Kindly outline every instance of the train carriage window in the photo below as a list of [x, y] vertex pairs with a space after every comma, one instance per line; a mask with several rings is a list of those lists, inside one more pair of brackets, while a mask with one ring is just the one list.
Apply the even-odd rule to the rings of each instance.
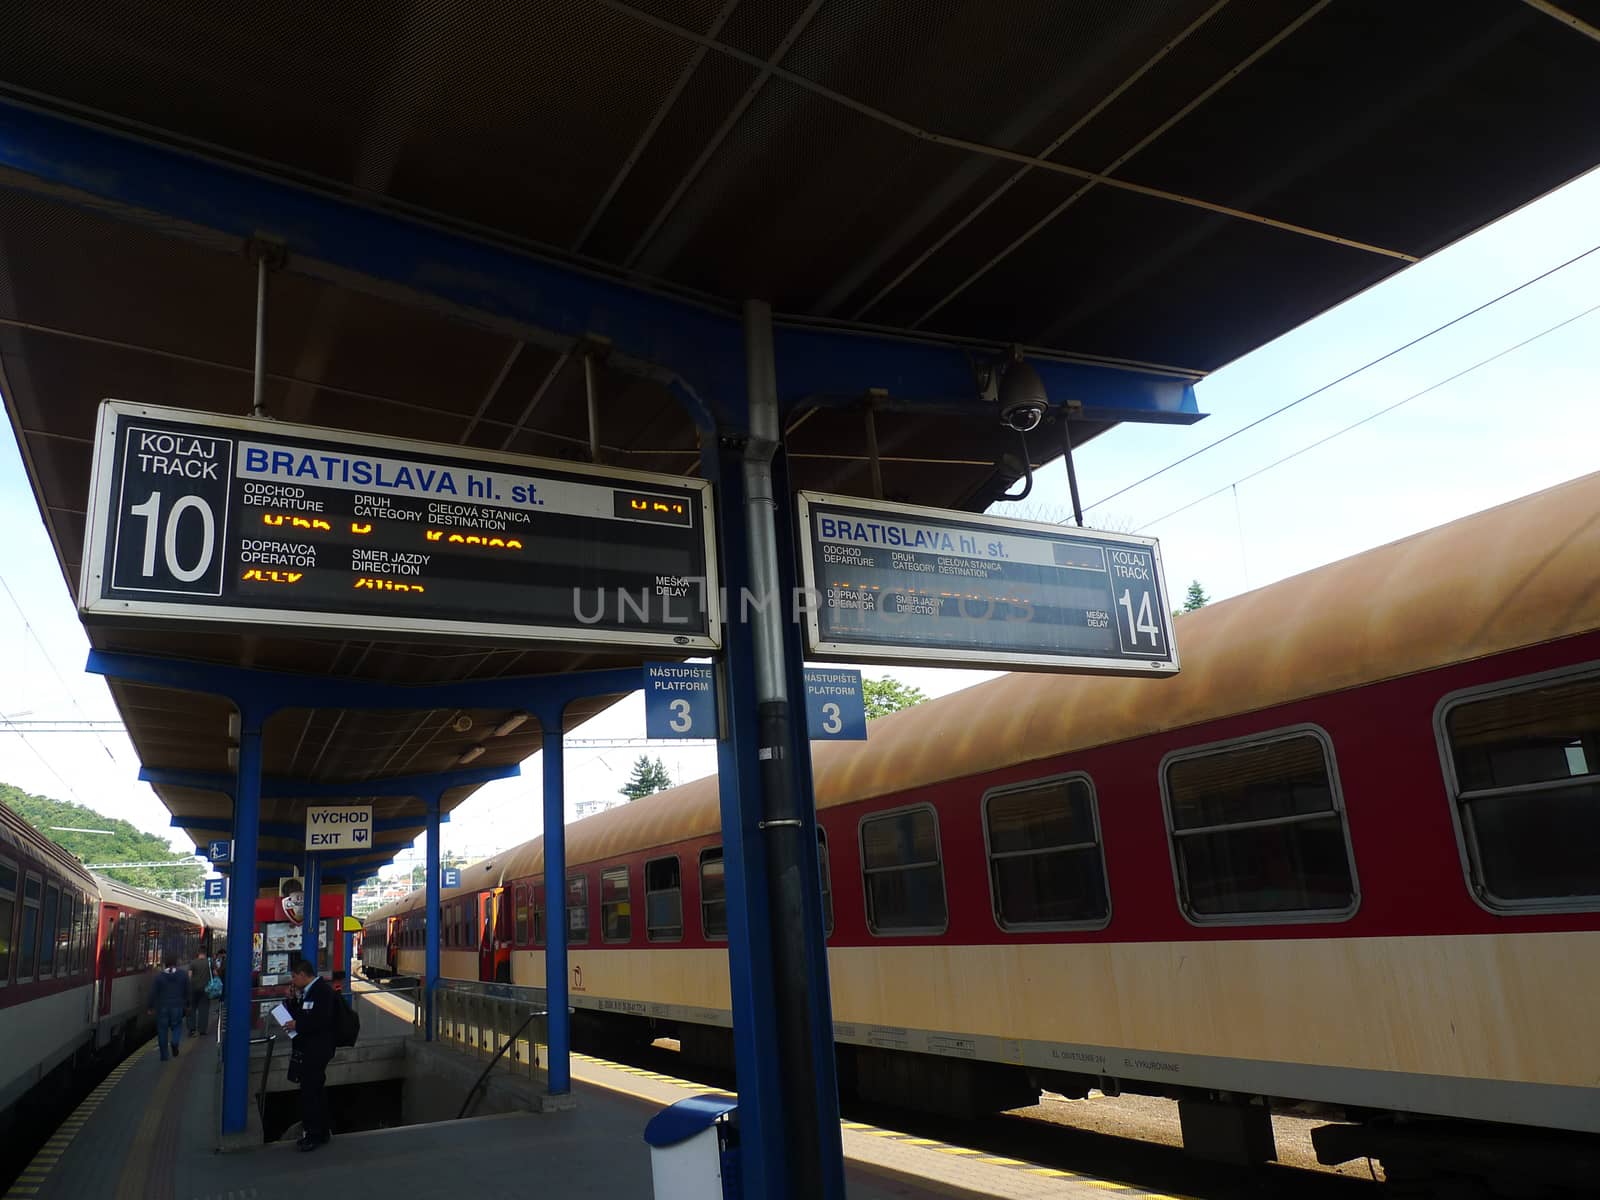
[[983, 801], [993, 913], [1001, 929], [1020, 929], [1104, 926], [1109, 919], [1109, 903], [1094, 795], [1087, 777], [1073, 776], [1034, 782], [990, 792]]
[[[704, 936], [711, 940], [725, 939], [728, 935], [727, 925], [725, 876], [723, 858], [723, 848], [719, 846], [702, 850], [700, 857], [700, 881], [702, 928]], [[819, 882], [824, 913], [825, 936], [831, 936], [834, 929], [834, 915], [831, 891], [831, 865], [825, 831], [818, 828]]]
[[601, 873], [600, 897], [603, 940], [607, 942], [628, 942], [631, 938], [631, 912], [629, 871], [626, 866], [605, 869]]
[[1328, 920], [1348, 917], [1359, 903], [1355, 873], [1331, 748], [1321, 730], [1304, 729], [1167, 756], [1161, 776], [1181, 905], [1190, 920]]
[[868, 927], [872, 933], [898, 935], [941, 933], [947, 926], [947, 908], [936, 813], [929, 805], [866, 817], [859, 824]]
[[586, 944], [589, 939], [589, 921], [587, 876], [580, 875], [567, 877], [566, 911], [568, 928], [568, 945]]
[[0, 988], [11, 982], [11, 968], [14, 955], [14, 944], [13, 932], [15, 923], [17, 891], [19, 875], [16, 863], [6, 860], [0, 860]]
[[47, 885], [42, 908], [38, 938], [38, 974], [41, 979], [52, 974], [56, 960], [56, 931], [60, 902], [60, 894], [58, 886], [52, 883]]
[[530, 903], [533, 945], [544, 946], [546, 941], [546, 923], [544, 882], [540, 880], [530, 885]]
[[82, 972], [85, 959], [85, 931], [87, 924], [87, 899], [79, 892], [75, 897], [74, 922], [71, 932], [71, 968], [74, 975]]
[[1474, 892], [1488, 908], [1510, 911], [1593, 908], [1600, 904], [1600, 793], [1600, 673], [1542, 681], [1459, 698], [1441, 705], [1441, 729], [1446, 766]]
[[677, 941], [682, 939], [683, 930], [681, 874], [680, 862], [677, 855], [648, 861], [645, 865], [645, 876], [647, 915], [647, 939], [651, 941]]
[[27, 873], [24, 878], [23, 903], [18, 942], [19, 954], [17, 976], [19, 982], [33, 979], [36, 975], [38, 930], [43, 893], [43, 885], [39, 876]]
[[725, 939], [728, 935], [723, 850], [720, 846], [703, 850], [700, 855], [700, 888], [702, 927], [704, 936], [708, 939]]
[[75, 917], [76, 895], [73, 891], [63, 890], [56, 933], [55, 961], [57, 974], [64, 977], [72, 974], [74, 970], [73, 955], [73, 924]]
[[529, 890], [528, 886], [519, 884], [514, 887], [514, 945], [519, 948], [527, 947], [530, 937], [530, 927]]
[[832, 935], [834, 927], [834, 917], [831, 890], [831, 864], [826, 835], [824, 829], [818, 828], [817, 833], [819, 869], [819, 883], [824, 914], [824, 923], [825, 937]]

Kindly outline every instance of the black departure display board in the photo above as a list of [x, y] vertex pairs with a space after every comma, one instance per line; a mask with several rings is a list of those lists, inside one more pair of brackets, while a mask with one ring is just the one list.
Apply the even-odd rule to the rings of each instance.
[[713, 649], [720, 645], [710, 491], [703, 482], [291, 425], [106, 401], [100, 412], [80, 607], [86, 617], [176, 620], [366, 632], [383, 638], [420, 634], [552, 642]]
[[1071, 672], [1153, 675], [1176, 673], [1179, 668], [1158, 545], [1153, 539], [812, 493], [798, 494], [803, 577], [810, 594], [806, 614], [808, 655], [835, 660]]

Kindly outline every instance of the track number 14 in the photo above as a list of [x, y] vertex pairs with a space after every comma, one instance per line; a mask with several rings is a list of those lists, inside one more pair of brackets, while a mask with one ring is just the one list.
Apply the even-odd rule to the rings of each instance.
[[1148, 634], [1152, 647], [1159, 646], [1161, 630], [1153, 615], [1152, 594], [1148, 591], [1142, 591], [1136, 616], [1130, 589], [1125, 589], [1117, 601], [1125, 612], [1130, 642], [1137, 647], [1140, 634]]

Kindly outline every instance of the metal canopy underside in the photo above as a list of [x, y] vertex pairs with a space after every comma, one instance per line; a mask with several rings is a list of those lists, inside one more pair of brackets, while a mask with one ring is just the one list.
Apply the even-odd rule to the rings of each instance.
[[[870, 495], [864, 393], [905, 377], [873, 358], [887, 345], [984, 357], [1019, 343], [1039, 360], [1102, 365], [1127, 405], [1086, 399], [1072, 434], [1080, 443], [1123, 419], [1195, 420], [1162, 381], [1190, 382], [1600, 161], [1600, 0], [1570, 0], [1560, 12], [1512, 1], [1009, 0], [1003, 5], [915, 0], [587, 0], [478, 13], [445, 3], [169, 7], [62, 2], [9, 5], [0, 86], [0, 384], [69, 587], [76, 589], [95, 408], [104, 396], [236, 414], [249, 410], [255, 270], [240, 251], [253, 231], [287, 238], [290, 261], [270, 282], [266, 411], [283, 420], [559, 458], [589, 458], [580, 330], [609, 334], [607, 312], [439, 257], [353, 267], [368, 243], [380, 259], [403, 228], [455, 235], [508, 261], [564, 266], [735, 331], [739, 303], [764, 297], [779, 311], [779, 371], [846, 360], [857, 336], [862, 369], [824, 372], [785, 395], [792, 483], [814, 490]], [[537, 725], [484, 740], [506, 714], [438, 712], [280, 713], [265, 731], [267, 774], [353, 780], [443, 770], [484, 741], [483, 766], [519, 761], [537, 749]], [[95, 629], [96, 647], [407, 684], [636, 663], [637, 659], [556, 651]], [[1019, 444], [984, 407], [887, 385], [875, 423], [886, 498], [981, 510], [1022, 473]], [[598, 367], [602, 460], [629, 468], [697, 474], [700, 433], [657, 363], [630, 343]], [[226, 771], [225, 701], [113, 683], [140, 758], [149, 765]], [[124, 137], [137, 170], [65, 148], [78, 130]], [[160, 787], [175, 814], [214, 821], [229, 811], [222, 796]], [[314, 229], [279, 203], [283, 183], [350, 216]], [[1035, 464], [1060, 453], [1055, 419], [1028, 444]], [[712, 406], [737, 411], [735, 358]], [[295, 821], [304, 802], [275, 800], [262, 818]], [[569, 728], [611, 701], [600, 697], [569, 710]], [[190, 162], [216, 187], [173, 183]], [[383, 799], [379, 815], [419, 814], [420, 808]]]

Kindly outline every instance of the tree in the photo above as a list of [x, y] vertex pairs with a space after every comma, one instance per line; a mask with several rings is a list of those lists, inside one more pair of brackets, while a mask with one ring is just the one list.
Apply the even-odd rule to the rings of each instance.
[[1203, 607], [1209, 603], [1210, 598], [1198, 580], [1194, 580], [1188, 587], [1182, 609], [1185, 612], [1191, 612]]
[[[161, 891], [198, 889], [205, 872], [192, 856], [173, 852], [166, 839], [142, 831], [126, 821], [110, 818], [86, 806], [27, 793], [9, 784], [0, 783], [0, 800], [47, 837], [96, 870], [96, 863], [137, 862], [173, 864], [169, 866], [110, 869], [101, 873], [133, 887]], [[80, 832], [86, 829], [106, 832]]]
[[904, 683], [891, 676], [886, 676], [881, 679], [864, 679], [863, 684], [866, 718], [871, 719], [922, 703], [929, 698], [921, 689]]
[[662, 761], [658, 756], [654, 761], [642, 754], [634, 763], [631, 776], [619, 791], [631, 801], [653, 793], [669, 789], [674, 786], [673, 782]]

